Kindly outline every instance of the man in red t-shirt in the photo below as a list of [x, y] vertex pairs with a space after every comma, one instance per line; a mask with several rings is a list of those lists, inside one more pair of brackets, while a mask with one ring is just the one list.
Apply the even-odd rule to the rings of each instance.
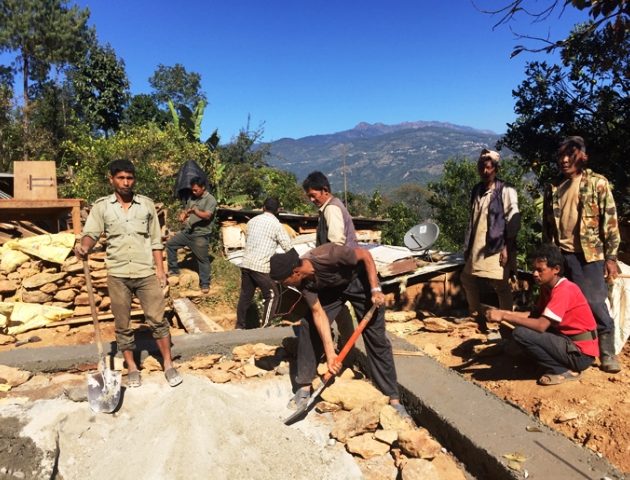
[[513, 331], [513, 339], [547, 371], [538, 380], [538, 385], [554, 385], [578, 378], [580, 372], [589, 367], [599, 355], [596, 323], [587, 301], [579, 287], [574, 283], [561, 276], [564, 259], [560, 251], [555, 245], [543, 244], [533, 255], [533, 278], [541, 288], [540, 297], [534, 311], [530, 313], [504, 310], [489, 310], [485, 313], [489, 322], [499, 322], [504, 321], [516, 326]]

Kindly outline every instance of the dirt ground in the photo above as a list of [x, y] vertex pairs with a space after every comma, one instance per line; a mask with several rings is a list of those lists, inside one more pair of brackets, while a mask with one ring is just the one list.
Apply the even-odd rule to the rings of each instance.
[[[457, 371], [467, 378], [536, 417], [553, 429], [605, 457], [620, 470], [630, 473], [630, 347], [628, 343], [619, 357], [623, 370], [618, 374], [606, 374], [594, 366], [584, 372], [579, 380], [558, 386], [542, 387], [535, 383], [541, 373], [528, 360], [511, 352], [499, 352], [495, 355], [476, 355], [474, 350], [493, 342], [477, 330], [475, 324], [455, 317], [442, 317], [452, 325], [452, 330], [444, 333], [427, 331], [418, 320], [411, 320], [403, 329], [406, 333], [400, 334], [400, 323], [398, 329], [398, 334], [444, 365]], [[13, 344], [0, 346], [0, 350], [31, 348], [49, 345], [63, 345], [93, 342], [92, 325], [48, 328], [31, 331], [19, 336], [20, 346]], [[225, 305], [213, 305], [211, 309], [203, 309], [214, 318], [223, 319], [225, 329], [231, 328], [233, 315]], [[105, 339], [113, 339], [113, 322], [102, 322]], [[173, 336], [185, 334], [185, 330], [173, 328]], [[434, 316], [425, 311], [425, 316]]]
[[417, 328], [401, 336], [444, 365], [457, 371], [472, 381], [525, 411], [537, 417], [545, 424], [576, 442], [606, 457], [611, 463], [624, 472], [630, 472], [630, 342], [618, 357], [623, 369], [619, 374], [607, 374], [594, 366], [585, 371], [578, 380], [555, 386], [538, 386], [536, 381], [542, 373], [526, 358], [510, 348], [502, 352], [495, 347], [484, 355], [475, 355], [475, 346], [484, 346], [489, 343], [486, 335], [480, 333], [473, 322], [454, 323], [462, 319], [440, 317], [452, 322], [453, 331], [440, 333]]

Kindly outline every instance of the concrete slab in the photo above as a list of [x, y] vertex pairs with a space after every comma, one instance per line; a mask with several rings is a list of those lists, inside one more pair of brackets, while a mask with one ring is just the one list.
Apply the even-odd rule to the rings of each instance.
[[[541, 424], [538, 420], [512, 405], [506, 403], [482, 388], [468, 381], [460, 374], [445, 368], [429, 357], [397, 355], [395, 359], [402, 400], [419, 425], [423, 426], [463, 463], [471, 474], [480, 479], [530, 479], [579, 480], [624, 479], [624, 475], [613, 467], [604, 459]], [[294, 335], [290, 327], [221, 332], [173, 337], [173, 354], [185, 360], [199, 354], [217, 353], [230, 354], [234, 346], [247, 343], [263, 343], [280, 346], [283, 338]], [[20, 349], [0, 353], [0, 363], [29, 370], [50, 372], [72, 368], [82, 364], [95, 362], [97, 355], [95, 345]], [[520, 472], [509, 469], [503, 455], [518, 452], [527, 458]], [[397, 350], [418, 351], [415, 347], [402, 339], [392, 338], [393, 348]], [[143, 342], [138, 345], [142, 357], [155, 350], [153, 342]], [[365, 368], [366, 360], [364, 352], [359, 342], [358, 363]], [[526, 426], [537, 426], [542, 432], [527, 432]], [[109, 344], [109, 351], [114, 353], [115, 345]]]

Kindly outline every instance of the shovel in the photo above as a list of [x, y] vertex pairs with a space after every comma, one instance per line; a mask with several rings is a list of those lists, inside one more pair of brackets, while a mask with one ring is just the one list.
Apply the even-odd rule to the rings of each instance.
[[121, 391], [121, 373], [110, 370], [102, 343], [101, 334], [93, 289], [92, 285], [88, 261], [86, 258], [83, 262], [83, 267], [95, 332], [95, 339], [99, 355], [98, 368], [98, 373], [89, 374], [87, 379], [88, 387], [88, 401], [92, 410], [97, 413], [110, 413], [114, 411], [119, 404]]
[[[334, 375], [327, 371], [322, 380], [322, 384], [310, 396], [305, 404], [290, 416], [284, 420], [284, 425], [290, 425], [298, 421], [306, 416], [311, 406], [330, 382]], [[368, 324], [377, 308], [374, 303], [361, 320], [361, 321], [337, 357], [336, 361], [341, 364], [349, 352], [353, 347], [356, 341]]]

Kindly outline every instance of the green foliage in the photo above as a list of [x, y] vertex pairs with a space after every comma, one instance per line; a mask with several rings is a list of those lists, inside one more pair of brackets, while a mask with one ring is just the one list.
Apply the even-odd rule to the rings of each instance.
[[59, 66], [75, 62], [81, 58], [92, 37], [92, 31], [86, 26], [89, 15], [89, 9], [79, 9], [76, 5], [68, 9], [66, 0], [3, 0], [0, 4], [0, 52], [10, 52], [15, 54], [19, 71], [23, 78], [24, 90], [24, 107], [27, 113], [29, 105], [28, 85], [31, 81], [42, 82], [46, 80], [52, 64]]
[[457, 251], [462, 249], [464, 242], [468, 220], [470, 204], [470, 192], [479, 179], [475, 163], [464, 159], [451, 159], [445, 162], [443, 176], [439, 181], [429, 183], [428, 188], [433, 195], [428, 201], [433, 210], [433, 218], [440, 228], [440, 234], [436, 246], [448, 251]]
[[94, 44], [76, 66], [70, 69], [68, 75], [74, 91], [77, 110], [79, 117], [90, 125], [93, 131], [103, 132], [106, 136], [113, 132], [117, 131], [121, 123], [125, 107], [129, 98], [129, 83], [125, 70], [124, 62], [118, 58], [110, 45], [102, 46]]
[[582, 135], [586, 140], [590, 168], [605, 175], [613, 184], [615, 196], [623, 213], [630, 214], [630, 144], [626, 141], [630, 127], [630, 32], [603, 30], [584, 37], [581, 32], [589, 26], [577, 26], [561, 53], [562, 65], [549, 65], [545, 62], [534, 62], [527, 64], [526, 78], [514, 92], [516, 100], [515, 110], [518, 116], [515, 122], [509, 125], [507, 133], [500, 143], [518, 154], [519, 160], [525, 168], [530, 168], [537, 174], [540, 186], [547, 183], [557, 174], [555, 153], [560, 140], [567, 135]]
[[64, 167], [72, 167], [74, 174], [73, 180], [63, 187], [62, 192], [66, 196], [84, 198], [90, 202], [111, 192], [107, 180], [107, 165], [115, 159], [124, 158], [131, 160], [136, 165], [137, 191], [150, 197], [157, 202], [162, 202], [168, 205], [174, 204], [173, 190], [176, 172], [183, 163], [190, 159], [199, 159], [208, 157], [210, 153], [205, 145], [191, 141], [181, 132], [169, 125], [162, 129], [154, 124], [148, 124], [144, 126], [125, 128], [108, 138], [93, 138], [87, 135], [75, 141], [64, 142]]
[[201, 78], [200, 74], [193, 72], [188, 73], [184, 66], [179, 63], [171, 67], [159, 64], [153, 75], [148, 79], [151, 86], [155, 91], [153, 95], [157, 102], [162, 105], [166, 105], [169, 100], [176, 106], [184, 105], [191, 111], [202, 101], [206, 100], [205, 94], [201, 91]]
[[159, 108], [156, 102], [152, 96], [147, 94], [138, 94], [131, 97], [129, 104], [124, 113], [123, 122], [125, 125], [138, 126], [150, 123], [155, 123], [161, 126], [165, 125], [169, 120], [168, 114]]
[[381, 243], [387, 245], [403, 245], [404, 235], [411, 227], [418, 223], [413, 211], [408, 206], [401, 202], [390, 204], [385, 210], [383, 216], [391, 221], [383, 226], [381, 233]]
[[393, 190], [388, 196], [389, 201], [403, 203], [409, 208], [412, 213], [413, 217], [420, 221], [429, 218], [431, 215], [431, 208], [429, 204], [429, 199], [431, 196], [431, 192], [424, 186], [413, 183], [405, 183]]

